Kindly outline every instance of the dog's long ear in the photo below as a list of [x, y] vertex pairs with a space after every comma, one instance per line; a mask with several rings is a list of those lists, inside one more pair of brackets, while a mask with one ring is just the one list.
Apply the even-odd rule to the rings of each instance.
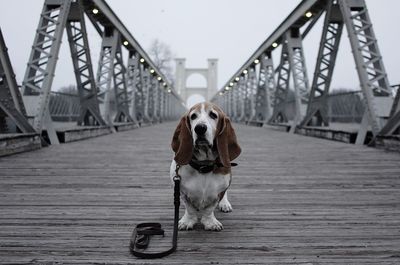
[[216, 142], [220, 160], [224, 167], [231, 167], [230, 162], [239, 156], [241, 152], [241, 149], [237, 141], [236, 135], [229, 118], [222, 114], [218, 122], [217, 128], [217, 132]]
[[189, 163], [192, 157], [193, 153], [193, 145], [192, 138], [190, 130], [190, 124], [188, 120], [188, 116], [186, 115], [181, 118], [181, 119], [178, 125], [175, 130], [172, 140], [171, 146], [175, 154], [174, 160], [180, 165], [184, 165]]

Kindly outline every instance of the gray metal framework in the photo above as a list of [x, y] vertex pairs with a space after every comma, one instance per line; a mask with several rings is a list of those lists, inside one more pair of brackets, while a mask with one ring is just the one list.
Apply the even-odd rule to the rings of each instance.
[[[104, 0], [45, 0], [38, 25], [22, 87], [23, 95], [27, 108], [28, 116], [33, 116], [33, 129], [39, 133], [46, 128], [49, 139], [52, 144], [58, 144], [58, 139], [49, 112], [50, 93], [64, 29], [67, 31], [80, 101], [80, 114], [77, 125], [106, 125], [111, 126], [113, 122], [136, 123], [140, 115], [149, 117], [149, 113], [158, 121], [163, 118], [168, 119], [175, 118], [185, 110], [183, 102], [164, 76]], [[86, 15], [102, 38], [102, 48], [96, 76], [94, 76], [90, 53], [89, 41], [87, 35], [84, 14]], [[123, 63], [122, 48], [126, 48], [130, 56], [127, 66]], [[143, 80], [143, 73], [151, 70], [151, 75], [147, 72], [148, 80]], [[15, 109], [23, 108], [15, 102]], [[141, 95], [144, 91], [148, 93], [145, 98]], [[149, 76], [158, 82], [152, 83]], [[169, 106], [160, 106], [163, 102]]]
[[[329, 124], [327, 98], [344, 25], [347, 29], [357, 71], [365, 103], [365, 112], [358, 133], [356, 143], [360, 144], [365, 143], [367, 131], [371, 126], [373, 136], [399, 134], [400, 121], [399, 92], [394, 101], [391, 90], [366, 5], [364, 0], [303, 0], [295, 9], [224, 85], [212, 99], [224, 107], [235, 121], [244, 122], [253, 121], [262, 125], [266, 119], [270, 124], [283, 123], [290, 126], [290, 132], [294, 133], [296, 129], [311, 125], [316, 126], [325, 126]], [[309, 85], [302, 41], [324, 13], [325, 15], [320, 45], [311, 87]], [[266, 70], [266, 58], [271, 58], [271, 54], [278, 46], [282, 47], [280, 62], [275, 72], [271, 60]], [[253, 101], [253, 90], [248, 76], [260, 61], [256, 93]], [[293, 78], [294, 92], [289, 87], [291, 74]], [[274, 74], [278, 75], [276, 85], [274, 83]], [[266, 80], [270, 80], [268, 86]]]
[[308, 78], [307, 74], [305, 61], [302, 44], [302, 41], [299, 29], [292, 29], [286, 33], [286, 40], [288, 44], [287, 51], [288, 49], [288, 53], [290, 68], [293, 75], [295, 98], [295, 116], [292, 124], [290, 130], [291, 133], [294, 133], [297, 125], [299, 125], [302, 119], [304, 118], [308, 102], [309, 92]]
[[325, 18], [317, 60], [316, 66], [312, 83], [309, 102], [306, 116], [300, 126], [314, 125], [321, 126], [321, 125], [328, 126], [329, 124], [327, 116], [327, 97], [329, 93], [330, 86], [338, 50], [343, 28], [343, 19], [337, 2], [328, 1]]
[[78, 125], [106, 125], [100, 113], [97, 97], [97, 90], [93, 70], [89, 44], [86, 29], [83, 11], [78, 2], [72, 2], [66, 26], [67, 33], [70, 46], [71, 55], [80, 99], [80, 116], [78, 120]]
[[274, 101], [274, 97], [273, 93], [276, 86], [274, 74], [273, 60], [270, 53], [261, 55], [261, 60], [260, 64], [257, 89], [255, 101], [255, 114], [253, 120], [259, 123], [263, 123], [267, 121], [271, 118], [272, 112], [272, 102]]
[[378, 46], [366, 5], [364, 0], [359, 1], [339, 0], [340, 7], [349, 36], [351, 46], [360, 82], [367, 108], [367, 112], [360, 128], [358, 143], [363, 143], [369, 125], [371, 127], [373, 135], [377, 136], [383, 127], [388, 116], [393, 102], [391, 95], [391, 90], [380, 52]]
[[269, 124], [278, 123], [285, 123], [289, 121], [286, 112], [286, 105], [287, 99], [289, 92], [289, 85], [290, 75], [291, 71], [290, 66], [288, 50], [288, 46], [285, 42], [283, 46], [281, 52], [280, 63], [277, 70], [278, 74], [273, 106], [273, 112], [271, 117], [268, 122]]
[[55, 75], [55, 69], [64, 28], [68, 17], [71, 0], [46, 0], [43, 7], [31, 52], [22, 86], [22, 91], [27, 107], [28, 116], [34, 116], [33, 126], [36, 131], [41, 132], [44, 124], [46, 128], [51, 144], [58, 144], [59, 142], [48, 111], [48, 106], [53, 79]]
[[137, 106], [136, 102], [137, 98], [137, 87], [139, 82], [140, 84], [140, 76], [139, 61], [138, 54], [136, 53], [130, 52], [129, 54], [127, 66], [127, 86], [130, 103], [130, 115], [132, 119], [135, 124], [139, 124], [138, 119], [137, 110]]
[[[15, 75], [9, 58], [6, 45], [0, 28], [0, 133], [15, 133], [19, 132], [26, 133], [34, 133], [35, 131], [26, 118], [26, 112], [22, 98], [15, 79]], [[15, 127], [11, 127], [9, 121], [11, 121]]]

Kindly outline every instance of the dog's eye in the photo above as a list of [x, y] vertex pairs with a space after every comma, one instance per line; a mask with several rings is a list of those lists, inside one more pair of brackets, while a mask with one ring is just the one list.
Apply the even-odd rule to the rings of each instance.
[[190, 117], [191, 120], [193, 120], [197, 118], [197, 114], [193, 113]]
[[216, 119], [217, 118], [217, 114], [211, 111], [210, 111], [209, 115], [212, 119]]

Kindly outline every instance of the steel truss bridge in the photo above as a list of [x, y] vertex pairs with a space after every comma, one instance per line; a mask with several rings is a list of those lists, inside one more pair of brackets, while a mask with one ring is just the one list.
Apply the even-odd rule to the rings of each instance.
[[[217, 213], [217, 217], [224, 223], [225, 231], [218, 233], [207, 233], [202, 230], [180, 232], [178, 252], [168, 258], [147, 264], [399, 264], [400, 260], [400, 155], [400, 110], [398, 85], [390, 85], [365, 0], [303, 0], [211, 99], [221, 106], [234, 123], [244, 152], [237, 162], [241, 165], [233, 172], [234, 176], [230, 194], [235, 212], [228, 214]], [[71, 264], [102, 263], [133, 264], [142, 263], [131, 256], [128, 250], [129, 237], [134, 224], [145, 221], [164, 221], [169, 232], [172, 226], [171, 190], [168, 175], [171, 152], [169, 144], [177, 119], [187, 110], [180, 96], [105, 0], [44, 0], [23, 82], [17, 83], [5, 41], [0, 31], [0, 182], [0, 264], [49, 264], [55, 262]], [[337, 93], [329, 91], [340, 42], [349, 40], [360, 85], [360, 91]], [[52, 91], [62, 36], [66, 31], [77, 87], [76, 94]], [[323, 20], [322, 34], [315, 68], [311, 79], [306, 66], [303, 41], [319, 20]], [[101, 50], [98, 64], [93, 64], [86, 24], [91, 23], [101, 38]], [[170, 233], [153, 246], [151, 250], [165, 249], [170, 243]], [[280, 48], [280, 62], [273, 63], [272, 55]], [[349, 38], [341, 37], [344, 27]], [[334, 140], [329, 141], [305, 135]]]

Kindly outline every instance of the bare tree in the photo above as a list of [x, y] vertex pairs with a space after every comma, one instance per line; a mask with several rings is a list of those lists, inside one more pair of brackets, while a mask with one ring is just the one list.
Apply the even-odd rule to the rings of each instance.
[[149, 54], [151, 58], [156, 66], [165, 76], [168, 80], [169, 82], [174, 83], [174, 76], [172, 64], [173, 54], [170, 48], [170, 46], [163, 42], [157, 39], [154, 39], [151, 44], [149, 50]]

